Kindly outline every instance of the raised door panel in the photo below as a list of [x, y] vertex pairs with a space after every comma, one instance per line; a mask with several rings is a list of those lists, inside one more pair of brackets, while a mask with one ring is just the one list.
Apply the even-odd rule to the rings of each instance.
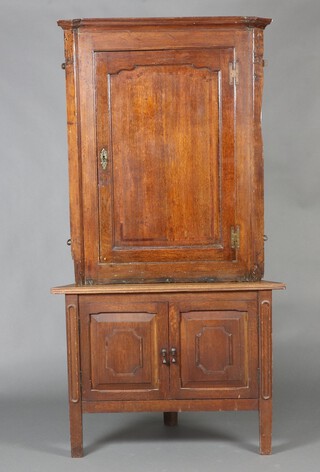
[[112, 78], [112, 109], [113, 125], [114, 193], [116, 202], [114, 216], [115, 233], [114, 248], [118, 250], [133, 247], [172, 248], [220, 244], [219, 216], [219, 204], [218, 168], [219, 80], [219, 73], [205, 68], [196, 68], [192, 65], [176, 65], [152, 65], [136, 67], [133, 71], [124, 71]]
[[106, 302], [88, 303], [84, 302], [80, 303], [81, 329], [81, 337], [83, 384], [83, 396], [85, 400], [104, 399], [154, 399], [162, 396], [166, 385], [168, 374], [167, 369], [162, 366], [160, 352], [167, 342], [167, 312], [165, 303], [115, 303]]
[[257, 394], [258, 358], [257, 335], [257, 320], [255, 303], [239, 302], [228, 303], [216, 302], [206, 302], [199, 305], [190, 306], [186, 309], [182, 308], [174, 315], [179, 317], [177, 324], [177, 330], [180, 336], [172, 343], [177, 345], [177, 363], [172, 366], [172, 382], [174, 394], [181, 398], [254, 398]]
[[[236, 225], [235, 138], [235, 89], [229, 78], [229, 66], [234, 60], [234, 48], [191, 49], [113, 52], [95, 52], [94, 57], [95, 69], [96, 139], [98, 176], [97, 205], [92, 211], [98, 211], [99, 255], [100, 273], [108, 272], [107, 267], [114, 268], [132, 262], [136, 263], [134, 276], [127, 265], [127, 278], [139, 277], [139, 269], [149, 264], [159, 280], [173, 276], [180, 262], [233, 262], [237, 254], [231, 243], [231, 227]], [[155, 264], [171, 262], [166, 272], [154, 270]]]

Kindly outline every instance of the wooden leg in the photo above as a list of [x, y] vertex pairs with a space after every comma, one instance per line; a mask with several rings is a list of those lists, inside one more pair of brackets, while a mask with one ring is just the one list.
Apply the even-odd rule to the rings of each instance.
[[260, 370], [260, 387], [259, 410], [260, 444], [260, 454], [271, 454], [272, 450], [272, 291], [259, 292], [259, 306], [260, 328], [259, 364]]
[[259, 419], [260, 441], [260, 454], [265, 455], [271, 454], [272, 450], [272, 400], [265, 400], [261, 399], [259, 409]]
[[70, 431], [71, 453], [71, 457], [83, 457], [83, 442], [82, 419], [81, 387], [80, 384], [80, 347], [79, 334], [78, 311], [78, 295], [66, 295], [66, 314], [67, 336], [68, 371], [69, 403]]
[[163, 413], [164, 423], [167, 426], [173, 427], [171, 426], [177, 426], [178, 422], [178, 413], [176, 412], [165, 412]]
[[81, 404], [80, 402], [76, 404], [69, 404], [70, 429], [71, 456], [71, 457], [75, 458], [79, 458], [83, 457], [83, 440], [82, 417]]

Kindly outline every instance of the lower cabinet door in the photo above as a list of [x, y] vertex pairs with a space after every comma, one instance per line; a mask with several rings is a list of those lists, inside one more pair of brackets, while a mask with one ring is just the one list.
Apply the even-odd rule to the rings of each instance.
[[163, 301], [150, 301], [147, 297], [123, 296], [80, 296], [80, 330], [82, 389], [82, 399], [88, 401], [113, 400], [205, 399], [224, 398], [258, 398], [258, 346], [257, 301], [255, 293], [243, 295], [222, 294], [192, 295], [173, 297]]
[[176, 351], [176, 357], [170, 367], [170, 394], [176, 398], [256, 398], [258, 390], [258, 341], [256, 300], [246, 301], [214, 301], [180, 303], [172, 307], [170, 315], [171, 319], [170, 344]]
[[95, 299], [80, 296], [80, 321], [82, 384], [82, 394], [84, 400], [143, 400], [164, 398], [168, 389], [169, 377], [169, 368], [162, 363], [161, 350], [167, 346], [168, 336], [168, 324], [167, 303], [142, 302], [144, 303], [117, 301], [113, 298]]

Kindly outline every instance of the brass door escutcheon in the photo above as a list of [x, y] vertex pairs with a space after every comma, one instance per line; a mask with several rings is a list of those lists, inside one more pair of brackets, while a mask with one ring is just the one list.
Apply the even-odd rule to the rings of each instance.
[[102, 148], [100, 152], [100, 159], [101, 165], [103, 170], [106, 170], [108, 162], [108, 153], [106, 149], [104, 148]]

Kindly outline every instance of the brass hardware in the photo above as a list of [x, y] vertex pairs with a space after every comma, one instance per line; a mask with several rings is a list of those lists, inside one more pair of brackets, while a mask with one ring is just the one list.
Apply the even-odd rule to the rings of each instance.
[[70, 246], [71, 246], [71, 239], [68, 239], [67, 241], [67, 245]]
[[170, 351], [170, 355], [171, 357], [170, 361], [173, 365], [174, 364], [177, 362], [176, 356], [177, 358], [177, 349], [174, 347], [172, 347]]
[[106, 170], [108, 162], [108, 153], [106, 149], [104, 148], [102, 148], [100, 152], [100, 157], [101, 165], [103, 170]]
[[239, 225], [234, 226], [231, 227], [231, 248], [234, 249], [239, 249], [240, 247], [240, 229]]
[[263, 238], [265, 242], [268, 241], [268, 236], [266, 235], [265, 234]]
[[66, 69], [66, 63], [62, 63], [61, 65], [61, 69], [64, 70]]
[[237, 61], [234, 63], [230, 62], [229, 65], [229, 84], [232, 85], [234, 84], [237, 85], [239, 84], [239, 66]]
[[167, 350], [164, 348], [162, 349], [161, 350], [162, 364], [168, 365], [167, 354]]

